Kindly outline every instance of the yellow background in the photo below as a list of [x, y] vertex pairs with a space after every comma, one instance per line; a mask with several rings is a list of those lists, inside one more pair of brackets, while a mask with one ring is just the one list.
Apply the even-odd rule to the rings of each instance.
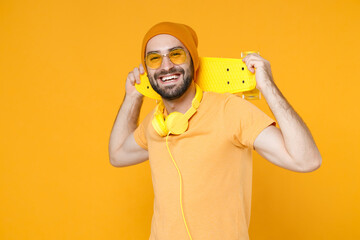
[[[240, 58], [240, 51], [255, 50], [271, 62], [275, 81], [283, 93], [310, 128], [323, 157], [321, 169], [311, 173], [297, 173], [277, 167], [255, 154], [251, 222], [249, 232], [252, 240], [285, 239], [360, 239], [360, 171], [360, 115], [359, 111], [360, 63], [359, 51], [360, 25], [360, 4], [359, 0], [327, 1], [246, 1], [230, 0], [198, 2], [194, 1], [84, 1], [29, 1], [2, 0], [0, 4], [0, 159], [0, 239], [9, 240], [46, 239], [149, 239], [153, 197], [150, 171], [148, 162], [125, 168], [114, 168], [109, 164], [107, 146], [112, 125], [124, 95], [124, 87], [127, 73], [140, 63], [140, 48], [143, 35], [152, 26], [161, 21], [181, 22], [192, 26], [199, 36], [199, 56]], [[141, 119], [156, 104], [147, 98], [141, 113]], [[253, 102], [271, 116], [265, 101]]]

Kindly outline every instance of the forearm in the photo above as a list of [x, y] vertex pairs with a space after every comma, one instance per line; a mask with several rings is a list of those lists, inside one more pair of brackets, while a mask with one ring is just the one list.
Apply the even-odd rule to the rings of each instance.
[[284, 142], [287, 150], [292, 159], [300, 165], [305, 167], [312, 166], [321, 166], [321, 157], [317, 147], [309, 129], [299, 115], [295, 111], [285, 98], [272, 80], [266, 81], [266, 87], [260, 89], [277, 121], [283, 136]]
[[109, 146], [109, 150], [110, 156], [118, 150], [119, 150], [126, 139], [132, 132], [134, 132], [137, 126], [141, 107], [144, 98], [140, 97], [128, 96], [126, 95], [115, 120], [112, 131], [110, 137]]

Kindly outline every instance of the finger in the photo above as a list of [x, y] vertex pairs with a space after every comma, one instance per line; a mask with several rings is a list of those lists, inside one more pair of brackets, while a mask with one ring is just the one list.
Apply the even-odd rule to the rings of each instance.
[[253, 53], [252, 53], [248, 55], [247, 56], [249, 61], [253, 60], [257, 60], [258, 58], [258, 56]]
[[253, 74], [254, 73], [256, 66], [260, 63], [257, 63], [261, 61], [260, 56], [255, 54], [256, 53], [250, 53], [252, 54], [248, 54], [243, 60], [243, 62], [247, 65], [249, 72], [250, 70]]
[[244, 58], [242, 59], [244, 62], [248, 59], [248, 55], [244, 56], [246, 57], [242, 57]]
[[260, 56], [256, 53], [249, 53], [248, 55], [258, 57], [256, 56]]
[[246, 55], [243, 59], [243, 60], [245, 63], [249, 61], [251, 59], [251, 55], [247, 54], [249, 55]]
[[245, 64], [246, 65], [248, 61], [248, 60], [247, 56], [242, 59], [242, 60]]
[[263, 58], [261, 56], [255, 53], [251, 53], [246, 56], [247, 61], [254, 60], [260, 60]]
[[128, 79], [131, 85], [134, 85], [135, 81], [135, 77], [133, 72], [129, 72], [128, 76], [127, 80]]
[[142, 74], [146, 73], [145, 72], [144, 68], [142, 64], [140, 64], [139, 69], [140, 69], [140, 73]]
[[139, 69], [138, 68], [134, 68], [133, 73], [134, 71], [135, 80], [137, 84], [140, 84], [140, 76]]
[[248, 60], [246, 63], [246, 65], [249, 71], [253, 73], [255, 72], [255, 61], [253, 60]]
[[253, 53], [244, 53], [246, 54], [243, 58], [243, 59], [247, 59], [253, 55]]

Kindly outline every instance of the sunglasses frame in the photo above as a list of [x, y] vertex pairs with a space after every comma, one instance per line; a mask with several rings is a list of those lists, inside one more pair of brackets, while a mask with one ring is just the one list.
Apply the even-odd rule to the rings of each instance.
[[155, 68], [153, 68], [149, 66], [149, 68], [153, 69], [157, 69], [161, 67], [163, 60], [164, 57], [168, 57], [171, 62], [176, 65], [181, 65], [179, 64], [177, 64], [173, 62], [169, 56], [172, 52], [178, 50], [182, 50], [185, 54], [185, 58], [183, 63], [180, 63], [182, 64], [186, 62], [187, 58], [187, 54], [185, 50], [183, 48], [179, 47], [174, 49], [173, 49], [167, 53], [166, 54], [156, 53], [151, 53], [146, 55], [145, 58], [145, 62], [148, 66], [147, 61], [147, 59], [150, 54], [156, 54], [160, 56], [161, 57], [161, 61], [159, 67]]

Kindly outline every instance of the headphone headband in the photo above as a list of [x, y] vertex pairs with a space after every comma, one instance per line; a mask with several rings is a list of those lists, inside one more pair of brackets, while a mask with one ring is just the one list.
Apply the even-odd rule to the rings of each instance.
[[194, 99], [192, 100], [192, 104], [189, 110], [184, 114], [187, 119], [190, 119], [195, 113], [199, 106], [202, 99], [203, 93], [202, 89], [195, 83], [196, 89], [196, 93]]

